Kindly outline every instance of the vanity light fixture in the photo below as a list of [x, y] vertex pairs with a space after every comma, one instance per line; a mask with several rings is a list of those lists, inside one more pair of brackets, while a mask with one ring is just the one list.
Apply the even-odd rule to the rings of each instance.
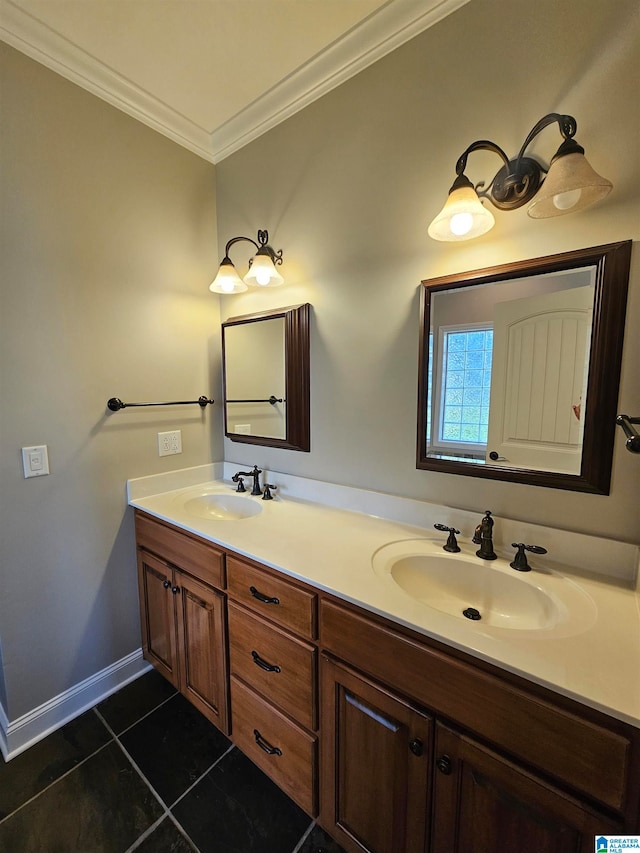
[[[225, 254], [215, 279], [208, 288], [213, 292], [227, 294], [239, 293], [248, 290], [247, 285], [259, 287], [272, 287], [281, 285], [285, 282], [275, 266], [283, 263], [281, 249], [277, 253], [268, 243], [269, 236], [267, 230], [259, 230], [257, 234], [257, 242], [248, 237], [239, 236], [231, 239], [226, 243]], [[256, 254], [249, 260], [249, 270], [242, 280], [229, 257], [230, 247], [241, 240], [251, 243], [257, 250]]]
[[[605, 197], [612, 188], [611, 182], [597, 174], [584, 157], [584, 149], [573, 139], [578, 125], [573, 116], [551, 113], [539, 120], [527, 136], [517, 156], [511, 160], [497, 144], [487, 140], [478, 140], [469, 145], [457, 161], [456, 177], [444, 207], [427, 228], [429, 236], [437, 241], [456, 241], [472, 239], [486, 233], [493, 227], [495, 220], [490, 210], [483, 205], [481, 199], [487, 199], [500, 210], [515, 210], [529, 202], [528, 215], [533, 218], [547, 218], [577, 211]], [[485, 181], [474, 186], [464, 173], [466, 168], [468, 155], [477, 150], [488, 150], [497, 154], [505, 162], [484, 191]], [[534, 138], [546, 127], [556, 122], [564, 139], [547, 169], [533, 157], [525, 156], [525, 151]]]

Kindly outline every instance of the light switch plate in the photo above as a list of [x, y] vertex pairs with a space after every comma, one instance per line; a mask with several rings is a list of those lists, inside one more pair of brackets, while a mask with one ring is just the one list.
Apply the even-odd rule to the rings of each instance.
[[22, 447], [22, 453], [23, 469], [25, 479], [28, 478], [47, 475], [50, 473], [49, 468], [47, 445], [40, 446]]

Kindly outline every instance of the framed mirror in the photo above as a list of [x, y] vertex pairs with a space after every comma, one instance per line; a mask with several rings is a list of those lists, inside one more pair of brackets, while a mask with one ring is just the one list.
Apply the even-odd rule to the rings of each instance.
[[233, 441], [309, 452], [310, 448], [310, 397], [309, 388], [310, 354], [309, 324], [310, 304], [305, 304], [231, 318], [222, 324], [223, 386], [225, 434]]
[[418, 407], [417, 468], [601, 494], [609, 494], [631, 249], [631, 240], [422, 281]]

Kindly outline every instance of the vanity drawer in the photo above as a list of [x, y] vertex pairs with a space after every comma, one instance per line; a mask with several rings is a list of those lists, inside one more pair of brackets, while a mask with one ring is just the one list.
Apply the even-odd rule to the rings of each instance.
[[624, 794], [632, 761], [630, 739], [619, 732], [565, 709], [442, 652], [396, 632], [393, 628], [369, 619], [323, 599], [320, 612], [321, 646], [370, 675], [491, 742], [497, 746], [609, 806], [619, 810], [625, 807]]
[[256, 764], [262, 769], [310, 816], [317, 816], [317, 739], [297, 726], [235, 677], [231, 676], [232, 713], [232, 730], [234, 743]]
[[155, 554], [175, 566], [182, 569], [198, 579], [218, 588], [224, 588], [225, 583], [224, 560], [224, 553], [206, 542], [149, 517], [136, 510], [135, 517], [135, 528], [137, 545]]
[[292, 636], [248, 612], [234, 603], [229, 602], [229, 643], [231, 671], [304, 726], [316, 730], [316, 665], [317, 653], [315, 647]]
[[313, 639], [316, 635], [316, 595], [276, 575], [231, 556], [227, 556], [227, 574], [229, 595], [252, 611], [306, 638]]

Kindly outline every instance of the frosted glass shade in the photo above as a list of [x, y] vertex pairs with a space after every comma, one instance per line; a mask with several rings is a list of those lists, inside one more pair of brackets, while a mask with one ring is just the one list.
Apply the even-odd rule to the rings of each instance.
[[473, 187], [470, 183], [452, 189], [442, 210], [434, 219], [428, 227], [428, 233], [431, 238], [440, 241], [458, 241], [472, 239], [488, 232], [496, 224], [492, 213], [483, 206]]
[[575, 212], [604, 198], [612, 189], [612, 183], [595, 172], [582, 153], [576, 152], [554, 158], [546, 178], [528, 209], [528, 215], [533, 218], [547, 218]]
[[268, 253], [259, 251], [254, 257], [248, 272], [243, 279], [245, 283], [252, 286], [265, 287], [270, 287], [279, 286], [284, 283], [284, 279], [277, 270], [271, 258]]
[[247, 286], [240, 278], [231, 261], [226, 257], [222, 262], [215, 278], [209, 287], [210, 291], [223, 294], [229, 294], [238, 293], [248, 290]]

